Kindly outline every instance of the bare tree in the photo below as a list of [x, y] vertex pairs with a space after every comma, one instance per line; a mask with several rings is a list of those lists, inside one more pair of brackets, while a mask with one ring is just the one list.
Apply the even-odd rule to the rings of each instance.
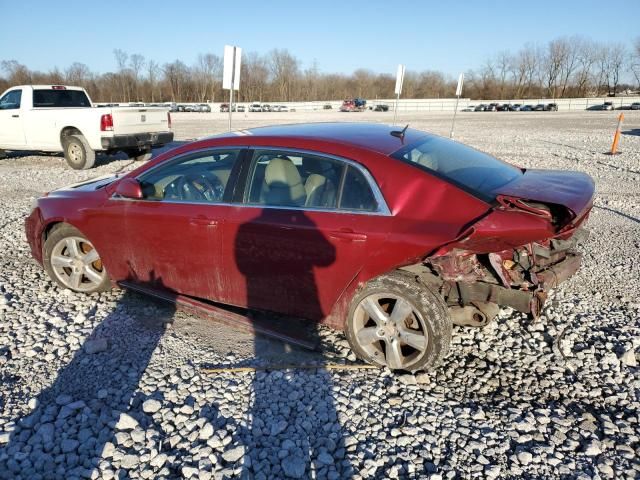
[[129, 59], [129, 63], [132, 75], [133, 84], [133, 88], [136, 101], [140, 101], [139, 88], [139, 84], [140, 74], [145, 64], [145, 59], [143, 55], [139, 54], [132, 54]]
[[118, 76], [122, 94], [121, 101], [129, 101], [129, 93], [127, 65], [128, 55], [127, 53], [120, 49], [115, 49], [114, 54], [118, 68]]
[[155, 94], [157, 79], [158, 74], [160, 69], [158, 63], [153, 60], [149, 60], [146, 65], [147, 75], [147, 79], [149, 86], [151, 102], [155, 102]]
[[561, 40], [554, 40], [549, 43], [547, 49], [542, 58], [542, 62], [540, 72], [542, 82], [544, 85], [549, 96], [555, 99], [556, 97], [558, 80], [561, 72], [562, 66], [565, 61], [566, 51], [564, 42]]
[[620, 77], [625, 68], [627, 60], [627, 50], [623, 44], [612, 44], [608, 50], [607, 73], [607, 85], [609, 94], [615, 96], [617, 93], [618, 86], [620, 82]]
[[589, 82], [593, 76], [593, 69], [596, 63], [597, 57], [597, 46], [591, 41], [582, 39], [577, 46], [577, 65], [575, 79], [576, 94], [579, 96], [583, 96], [587, 94]]
[[640, 36], [634, 42], [632, 54], [631, 53], [630, 69], [634, 76], [636, 80], [637, 86], [640, 90]]
[[291, 97], [292, 87], [298, 78], [299, 72], [299, 62], [287, 49], [273, 49], [269, 55], [269, 65], [275, 86], [278, 95], [278, 99], [285, 101], [289, 101]]

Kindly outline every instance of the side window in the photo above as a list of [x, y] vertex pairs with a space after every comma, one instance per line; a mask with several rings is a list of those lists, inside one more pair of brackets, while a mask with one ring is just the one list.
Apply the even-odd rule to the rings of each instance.
[[337, 193], [345, 163], [320, 156], [298, 153], [260, 150], [255, 152], [249, 177], [250, 181], [246, 203], [258, 205], [306, 207], [312, 208], [329, 209], [336, 209]]
[[219, 203], [225, 200], [225, 194], [231, 173], [241, 151], [237, 150], [220, 151], [204, 152], [181, 159], [162, 166], [145, 174], [139, 179], [145, 199], [160, 201], [178, 201]]
[[353, 166], [349, 166], [345, 177], [339, 209], [369, 211], [375, 211], [379, 208], [374, 195], [368, 182], [362, 173]]
[[4, 95], [0, 100], [0, 110], [16, 109], [20, 108], [22, 90], [12, 90]]

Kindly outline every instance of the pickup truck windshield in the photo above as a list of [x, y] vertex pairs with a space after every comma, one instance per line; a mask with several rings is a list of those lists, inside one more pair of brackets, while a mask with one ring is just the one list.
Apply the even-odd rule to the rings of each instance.
[[82, 107], [91, 107], [91, 104], [85, 92], [81, 90], [63, 90], [43, 89], [33, 90], [33, 106], [39, 108]]
[[438, 136], [429, 136], [425, 139], [422, 139], [413, 145], [409, 145], [393, 153], [392, 157], [413, 165], [447, 180], [474, 195], [486, 201], [495, 201], [495, 191], [523, 174], [521, 170], [491, 156], [459, 143]]

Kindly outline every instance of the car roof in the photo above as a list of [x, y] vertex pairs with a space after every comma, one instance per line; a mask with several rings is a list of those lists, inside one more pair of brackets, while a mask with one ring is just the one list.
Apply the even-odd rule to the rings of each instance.
[[313, 123], [293, 124], [259, 127], [241, 131], [222, 134], [214, 138], [242, 135], [248, 140], [252, 137], [257, 138], [271, 137], [314, 140], [345, 145], [373, 151], [387, 155], [428, 135], [426, 132], [412, 129], [407, 129], [402, 139], [390, 133], [394, 131], [400, 131], [404, 127], [378, 123], [362, 123], [328, 122], [326, 123]]

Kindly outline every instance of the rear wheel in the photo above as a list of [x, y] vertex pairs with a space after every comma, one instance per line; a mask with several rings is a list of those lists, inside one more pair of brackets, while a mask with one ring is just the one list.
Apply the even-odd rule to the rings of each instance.
[[151, 150], [143, 149], [128, 149], [123, 151], [129, 158], [135, 161], [148, 161], [152, 156]]
[[63, 224], [50, 234], [44, 244], [44, 266], [49, 276], [60, 286], [77, 292], [88, 293], [101, 292], [109, 289], [110, 285], [109, 277], [98, 252], [90, 241], [79, 231], [70, 225]]
[[411, 275], [395, 272], [370, 281], [353, 299], [347, 319], [346, 334], [353, 351], [365, 361], [395, 370], [417, 371], [433, 367], [446, 356], [450, 344], [452, 325], [448, 310], [442, 298], [417, 281]]
[[92, 168], [95, 163], [95, 153], [91, 148], [83, 135], [79, 134], [64, 136], [63, 143], [64, 155], [67, 162], [72, 168], [80, 170]]

